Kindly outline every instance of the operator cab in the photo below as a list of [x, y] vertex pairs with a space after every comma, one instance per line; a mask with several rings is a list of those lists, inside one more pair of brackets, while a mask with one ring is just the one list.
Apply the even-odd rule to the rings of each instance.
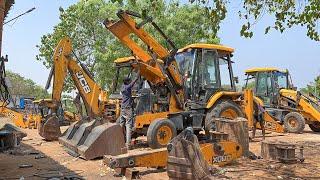
[[278, 103], [279, 91], [282, 89], [291, 89], [293, 88], [291, 79], [288, 70], [282, 71], [275, 68], [253, 68], [245, 71], [246, 75], [247, 75], [245, 88], [252, 89], [256, 96], [262, 99], [265, 106], [268, 107], [274, 107], [278, 106], [279, 101]]
[[228, 91], [236, 91], [235, 80], [232, 69], [232, 63], [231, 59], [234, 49], [224, 46], [220, 45], [208, 44], [191, 44], [179, 50], [175, 58], [179, 67], [179, 69], [183, 77], [186, 89], [187, 99], [192, 99], [190, 100], [197, 101], [206, 102], [215, 92], [223, 90]]

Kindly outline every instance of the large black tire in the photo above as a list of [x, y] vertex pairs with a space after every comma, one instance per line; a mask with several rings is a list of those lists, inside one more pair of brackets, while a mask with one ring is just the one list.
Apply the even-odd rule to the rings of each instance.
[[168, 119], [157, 119], [153, 121], [152, 122], [148, 128], [147, 133], [147, 140], [149, 147], [150, 147], [154, 149], [164, 147], [169, 143], [171, 139], [177, 135], [177, 131], [175, 126], [173, 122]]
[[319, 121], [315, 121], [317, 122], [313, 122], [312, 124], [309, 124], [310, 129], [314, 132], [320, 132], [320, 122]]
[[[215, 128], [215, 126], [214, 122], [215, 118], [223, 117], [225, 118], [234, 119], [240, 117], [244, 117], [244, 115], [240, 106], [231, 100], [225, 100], [219, 102], [208, 111], [206, 115], [205, 122], [205, 128], [206, 134], [208, 134], [210, 130]], [[228, 110], [233, 112], [233, 117], [229, 116], [230, 117], [225, 116], [225, 112], [229, 111]]]
[[305, 127], [305, 120], [303, 116], [300, 113], [296, 112], [291, 112], [287, 114], [286, 114], [284, 118], [284, 126], [287, 132], [294, 133], [302, 133]]

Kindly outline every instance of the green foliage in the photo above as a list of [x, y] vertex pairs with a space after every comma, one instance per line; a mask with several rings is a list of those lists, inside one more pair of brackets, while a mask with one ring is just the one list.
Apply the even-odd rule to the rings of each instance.
[[62, 105], [65, 111], [74, 112], [76, 112], [76, 108], [73, 102], [73, 97], [69, 95], [65, 94], [63, 94], [62, 97]]
[[255, 81], [251, 81], [250, 83], [249, 81], [246, 87], [248, 89], [254, 89], [256, 84], [256, 82]]
[[301, 92], [308, 94], [311, 93], [319, 97], [320, 97], [320, 76], [318, 76], [313, 80], [315, 81], [309, 84], [304, 88], [301, 89]]
[[25, 78], [18, 74], [10, 71], [7, 71], [7, 74], [6, 74], [10, 81], [12, 86], [10, 89], [11, 94], [14, 95], [19, 95], [29, 97], [34, 97], [37, 99], [44, 98], [48, 98], [49, 96], [45, 89], [38, 85], [33, 81], [30, 79]]
[[[276, 30], [282, 33], [287, 29], [291, 28], [298, 25], [307, 27], [307, 31], [306, 35], [313, 40], [320, 41], [320, 37], [317, 24], [319, 23], [319, 18], [320, 4], [319, 0], [307, 0], [303, 1], [295, 0], [244, 0], [239, 3], [238, 11], [240, 19], [244, 19], [245, 21], [240, 31], [240, 35], [249, 38], [253, 37], [253, 32], [252, 30], [255, 24], [266, 14], [274, 17], [274, 24], [266, 27], [265, 30], [265, 35], [272, 29]], [[220, 22], [225, 19], [227, 11], [227, 6], [230, 5], [231, 1], [225, 0], [190, 0], [191, 3], [197, 3], [202, 5], [207, 8], [207, 16], [212, 22], [212, 26], [216, 27], [213, 32], [214, 33], [218, 32]]]
[[[106, 19], [117, 19], [116, 12], [120, 9], [136, 11], [141, 13], [145, 16], [152, 16], [154, 20], [162, 29], [175, 43], [177, 47], [182, 47], [188, 44], [199, 42], [215, 43], [219, 42], [215, 35], [217, 33], [211, 33], [216, 31], [211, 24], [204, 15], [208, 11], [203, 6], [188, 4], [181, 5], [176, 1], [152, 0], [137, 1], [129, 0], [118, 1], [90, 0], [82, 0], [65, 10], [60, 7], [60, 18], [61, 22], [54, 27], [53, 32], [45, 35], [41, 38], [41, 43], [37, 46], [40, 52], [36, 58], [44, 64], [48, 68], [52, 66], [52, 57], [55, 46], [62, 37], [68, 36], [72, 39], [74, 52], [79, 61], [85, 64], [93, 73], [97, 82], [103, 87], [110, 85], [114, 75], [113, 62], [116, 58], [131, 55], [129, 50], [120, 43], [101, 23]], [[146, 25], [147, 30], [152, 34], [163, 44], [165, 39], [161, 39], [159, 34], [155, 34], [155, 30]], [[71, 91], [73, 88], [70, 78], [67, 82], [67, 90]]]

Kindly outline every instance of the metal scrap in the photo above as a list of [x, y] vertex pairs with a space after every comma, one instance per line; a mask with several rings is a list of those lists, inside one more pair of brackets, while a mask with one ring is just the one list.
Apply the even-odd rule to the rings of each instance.
[[21, 164], [20, 163], [19, 168], [29, 168], [34, 166], [31, 164]]

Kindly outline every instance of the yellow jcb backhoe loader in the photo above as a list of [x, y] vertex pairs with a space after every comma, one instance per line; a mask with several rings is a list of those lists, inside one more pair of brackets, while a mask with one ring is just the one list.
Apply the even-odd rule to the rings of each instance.
[[313, 132], [320, 132], [320, 112], [319, 99], [315, 96], [311, 97], [300, 92], [293, 87], [291, 78], [288, 70], [283, 71], [276, 68], [252, 68], [245, 71], [247, 77], [245, 89], [253, 89], [254, 93], [254, 108], [259, 104], [265, 108], [267, 114], [273, 119], [273, 123], [265, 122], [265, 127], [273, 131], [279, 132], [279, 130], [295, 133], [301, 133], [304, 129], [307, 123]]
[[[91, 159], [102, 156], [105, 154], [119, 154], [124, 144], [124, 138], [121, 127], [114, 123], [109, 123], [108, 114], [105, 114], [106, 95], [99, 85], [94, 81], [92, 76], [85, 66], [80, 63], [80, 66], [77, 61], [71, 57], [72, 53], [72, 44], [70, 38], [62, 38], [56, 48], [54, 54], [54, 64], [53, 69], [48, 81], [47, 85], [50, 84], [52, 74], [53, 76], [53, 85], [52, 102], [47, 105], [51, 110], [51, 114], [41, 123], [42, 125], [39, 130], [40, 135], [46, 139], [51, 140], [55, 140], [59, 138], [59, 142], [76, 153], [82, 156], [86, 159]], [[61, 103], [61, 94], [68, 70], [82, 99], [83, 100], [88, 117], [84, 117], [79, 121], [73, 124], [63, 133], [61, 137], [60, 126], [56, 115], [57, 109]]]
[[[66, 125], [70, 125], [69, 124], [77, 121], [80, 120], [80, 115], [77, 114], [73, 112], [67, 111], [63, 108], [62, 104], [61, 103], [59, 108], [58, 106], [58, 112], [57, 116], [58, 116], [60, 124]], [[49, 110], [50, 105], [48, 105], [53, 103], [52, 99], [40, 99], [33, 101], [35, 114], [41, 114], [39, 124], [40, 124], [42, 118], [45, 118], [50, 112], [50, 108]], [[37, 125], [36, 127], [38, 127]]]
[[[139, 23], [136, 23], [135, 19], [142, 19], [139, 14], [129, 11], [124, 11], [120, 10], [117, 14], [119, 18], [119, 21], [106, 20], [104, 23], [106, 28], [112, 32], [118, 39], [132, 51], [136, 59], [125, 58], [117, 60], [118, 67], [127, 67], [135, 69], [139, 66], [141, 71], [141, 75], [146, 81], [150, 88], [141, 91], [144, 95], [140, 95], [137, 99], [135, 123], [134, 124], [135, 133], [147, 135], [147, 140], [150, 147], [155, 148], [164, 147], [175, 136], [187, 127], [192, 126], [197, 135], [204, 128], [207, 132], [214, 127], [214, 117], [222, 117], [235, 118], [244, 116], [239, 100], [242, 93], [236, 91], [235, 83], [233, 74], [231, 57], [234, 50], [226, 46], [211, 44], [191, 44], [177, 51], [172, 41], [167, 37], [150, 17], [143, 20]], [[144, 30], [143, 26], [150, 23], [167, 42], [172, 49], [168, 50], [158, 42]], [[138, 37], [146, 46], [141, 46], [132, 39], [133, 36]], [[139, 103], [144, 110], [140, 112]], [[145, 50], [143, 47], [149, 47]]]
[[[41, 117], [40, 115], [36, 115], [36, 116], [30, 114], [26, 114], [18, 111], [13, 108], [11, 108], [4, 106], [0, 105], [0, 115], [10, 118], [15, 125], [21, 128], [35, 128], [34, 124], [33, 123], [37, 121], [36, 119]], [[3, 103], [4, 102], [0, 102], [2, 105]]]
[[[139, 135], [147, 135], [147, 140], [150, 147], [155, 148], [164, 147], [175, 135], [191, 125], [197, 135], [204, 128], [208, 131], [213, 127], [213, 117], [225, 117], [234, 118], [243, 116], [239, 101], [241, 93], [235, 91], [235, 84], [232, 69], [232, 63], [231, 58], [233, 49], [225, 46], [210, 44], [192, 44], [178, 51], [171, 42], [153, 21], [152, 23], [155, 27], [167, 40], [169, 44], [173, 47], [173, 51], [168, 50], [160, 44], [141, 28], [137, 28], [133, 18], [136, 14], [123, 11], [119, 11], [120, 22], [105, 21], [105, 26], [128, 47], [133, 51], [135, 58], [125, 58], [119, 59], [115, 62], [118, 69], [116, 77], [119, 77], [119, 73], [124, 66], [135, 71], [139, 68], [144, 81], [149, 88], [140, 89], [136, 99], [135, 109], [136, 113], [134, 127], [134, 132]], [[129, 37], [133, 34], [137, 36], [148, 46], [150, 51], [144, 50]], [[83, 134], [83, 130], [71, 127], [66, 131]], [[110, 100], [120, 101], [119, 95], [110, 94]], [[68, 143], [70, 149], [77, 149], [79, 145]], [[227, 75], [222, 83], [222, 67]], [[89, 130], [85, 133], [89, 135], [96, 133]], [[185, 72], [187, 76], [185, 81], [182, 76]], [[111, 137], [119, 137], [117, 132]], [[183, 73], [179, 69], [181, 64]], [[63, 144], [67, 142], [64, 138]], [[108, 143], [99, 143], [102, 144], [110, 144]], [[232, 146], [235, 148], [239, 146]]]

